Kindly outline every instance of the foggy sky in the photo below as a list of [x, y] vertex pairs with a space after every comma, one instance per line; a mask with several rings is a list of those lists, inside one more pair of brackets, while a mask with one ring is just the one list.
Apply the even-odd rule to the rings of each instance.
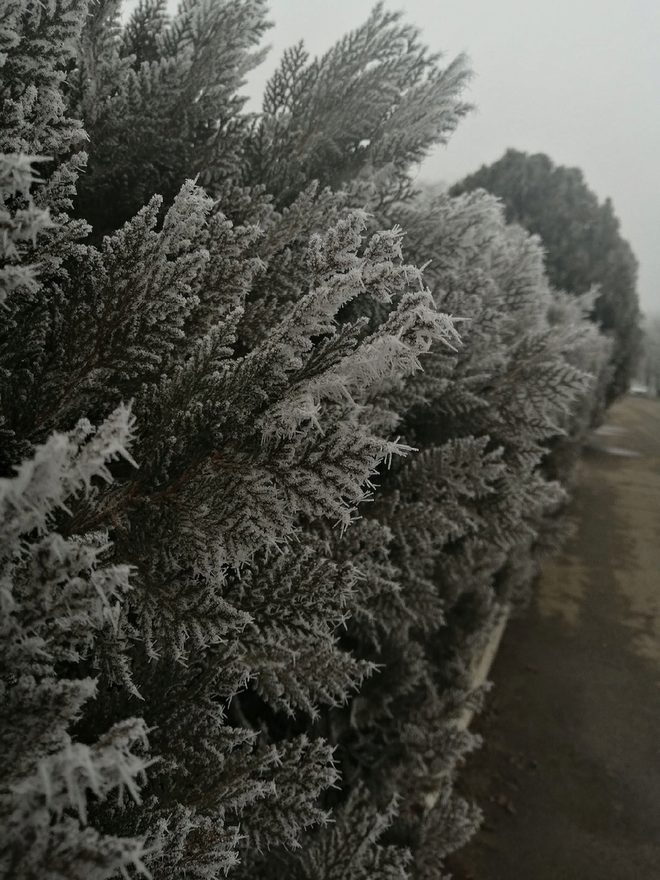
[[[545, 152], [558, 164], [581, 167], [588, 185], [602, 198], [610, 195], [623, 230], [640, 262], [639, 292], [643, 310], [660, 310], [660, 0], [443, 0], [392, 0], [387, 7], [404, 11], [407, 19], [421, 27], [425, 42], [434, 50], [442, 50], [447, 61], [463, 50], [469, 55], [475, 75], [466, 98], [477, 107], [460, 125], [448, 146], [437, 149], [419, 169], [419, 180], [442, 180], [451, 184], [469, 172], [500, 157], [508, 146], [528, 152]], [[274, 25], [265, 40], [273, 46], [265, 62], [250, 75], [247, 88], [252, 98], [250, 106], [257, 110], [263, 86], [286, 47], [302, 38], [313, 55], [321, 53], [346, 32], [362, 23], [374, 4], [369, 0], [269, 0]]]

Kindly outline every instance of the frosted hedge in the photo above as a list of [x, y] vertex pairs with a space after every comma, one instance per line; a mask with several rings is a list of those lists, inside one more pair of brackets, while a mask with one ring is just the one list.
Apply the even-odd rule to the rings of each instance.
[[601, 406], [611, 349], [586, 317], [590, 303], [550, 289], [538, 241], [505, 222], [498, 202], [483, 193], [433, 196], [415, 191], [410, 169], [433, 146], [447, 139], [469, 107], [460, 99], [469, 73], [462, 58], [444, 67], [411, 26], [378, 5], [366, 23], [317, 60], [292, 47], [268, 85], [261, 114], [249, 115], [240, 96], [245, 73], [258, 61], [268, 13], [262, 0], [185, 0], [173, 18], [161, 0], [143, 0], [124, 25], [112, 0], [6, 0], [0, 12], [1, 114], [0, 533], [1, 871], [12, 878], [283, 878], [350, 880], [442, 879], [444, 858], [474, 832], [480, 812], [453, 791], [457, 763], [476, 741], [457, 721], [481, 697], [471, 689], [469, 666], [498, 614], [528, 588], [540, 558], [557, 540], [566, 481], [582, 436]]

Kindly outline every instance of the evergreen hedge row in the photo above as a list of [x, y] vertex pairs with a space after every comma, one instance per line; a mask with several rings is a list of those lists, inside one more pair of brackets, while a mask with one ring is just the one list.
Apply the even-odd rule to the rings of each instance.
[[601, 408], [609, 373], [610, 344], [586, 318], [591, 302], [550, 288], [538, 240], [505, 222], [499, 202], [481, 191], [455, 197], [420, 193], [413, 185], [414, 164], [449, 136], [468, 108], [461, 98], [468, 74], [463, 58], [445, 66], [421, 44], [418, 31], [378, 5], [366, 23], [317, 60], [294, 46], [268, 84], [261, 114], [247, 114], [240, 90], [268, 24], [263, 0], [185, 0], [172, 18], [163, 0], [143, 0], [124, 25], [117, 0], [4, 0], [0, 13], [1, 112], [0, 545], [0, 762], [0, 872], [11, 878], [104, 878], [141, 874], [155, 878], [296, 878], [308, 880], [440, 880], [444, 857], [473, 834], [480, 812], [454, 792], [455, 770], [476, 739], [459, 725], [461, 713], [481, 699], [471, 685], [470, 664], [502, 609], [526, 592], [542, 556], [558, 540], [566, 482], [582, 436]]

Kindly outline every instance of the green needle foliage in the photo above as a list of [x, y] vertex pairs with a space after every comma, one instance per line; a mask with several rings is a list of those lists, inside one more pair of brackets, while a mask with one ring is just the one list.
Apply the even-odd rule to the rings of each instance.
[[2, 753], [0, 874], [14, 878], [282, 878], [313, 880], [441, 880], [444, 858], [473, 834], [480, 812], [453, 791], [456, 767], [476, 742], [460, 720], [482, 698], [471, 685], [471, 664], [500, 613], [527, 591], [542, 555], [556, 542], [565, 482], [584, 432], [602, 405], [611, 348], [586, 317], [590, 306], [551, 289], [537, 240], [506, 223], [498, 203], [484, 194], [426, 197], [412, 185], [410, 167], [450, 134], [467, 108], [461, 96], [468, 72], [461, 58], [443, 68], [412, 27], [378, 5], [365, 24], [316, 61], [299, 46], [289, 51], [267, 88], [262, 114], [246, 115], [240, 89], [268, 23], [262, 0], [185, 0], [174, 17], [160, 0], [143, 0], [124, 24], [115, 0], [7, 0], [0, 14], [1, 122], [0, 534]]

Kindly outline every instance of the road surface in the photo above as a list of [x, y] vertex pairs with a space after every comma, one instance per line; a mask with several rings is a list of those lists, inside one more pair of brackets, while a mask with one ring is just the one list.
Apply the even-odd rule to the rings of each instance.
[[485, 746], [468, 763], [460, 783], [465, 793], [479, 802], [485, 813], [485, 825], [470, 845], [454, 858], [451, 867], [455, 880], [660, 880], [660, 402], [629, 397], [611, 408], [605, 425], [594, 434], [583, 459], [570, 513], [576, 531], [559, 558], [545, 566], [529, 612], [509, 624], [491, 674], [494, 687], [486, 712], [473, 725], [485, 737]]

